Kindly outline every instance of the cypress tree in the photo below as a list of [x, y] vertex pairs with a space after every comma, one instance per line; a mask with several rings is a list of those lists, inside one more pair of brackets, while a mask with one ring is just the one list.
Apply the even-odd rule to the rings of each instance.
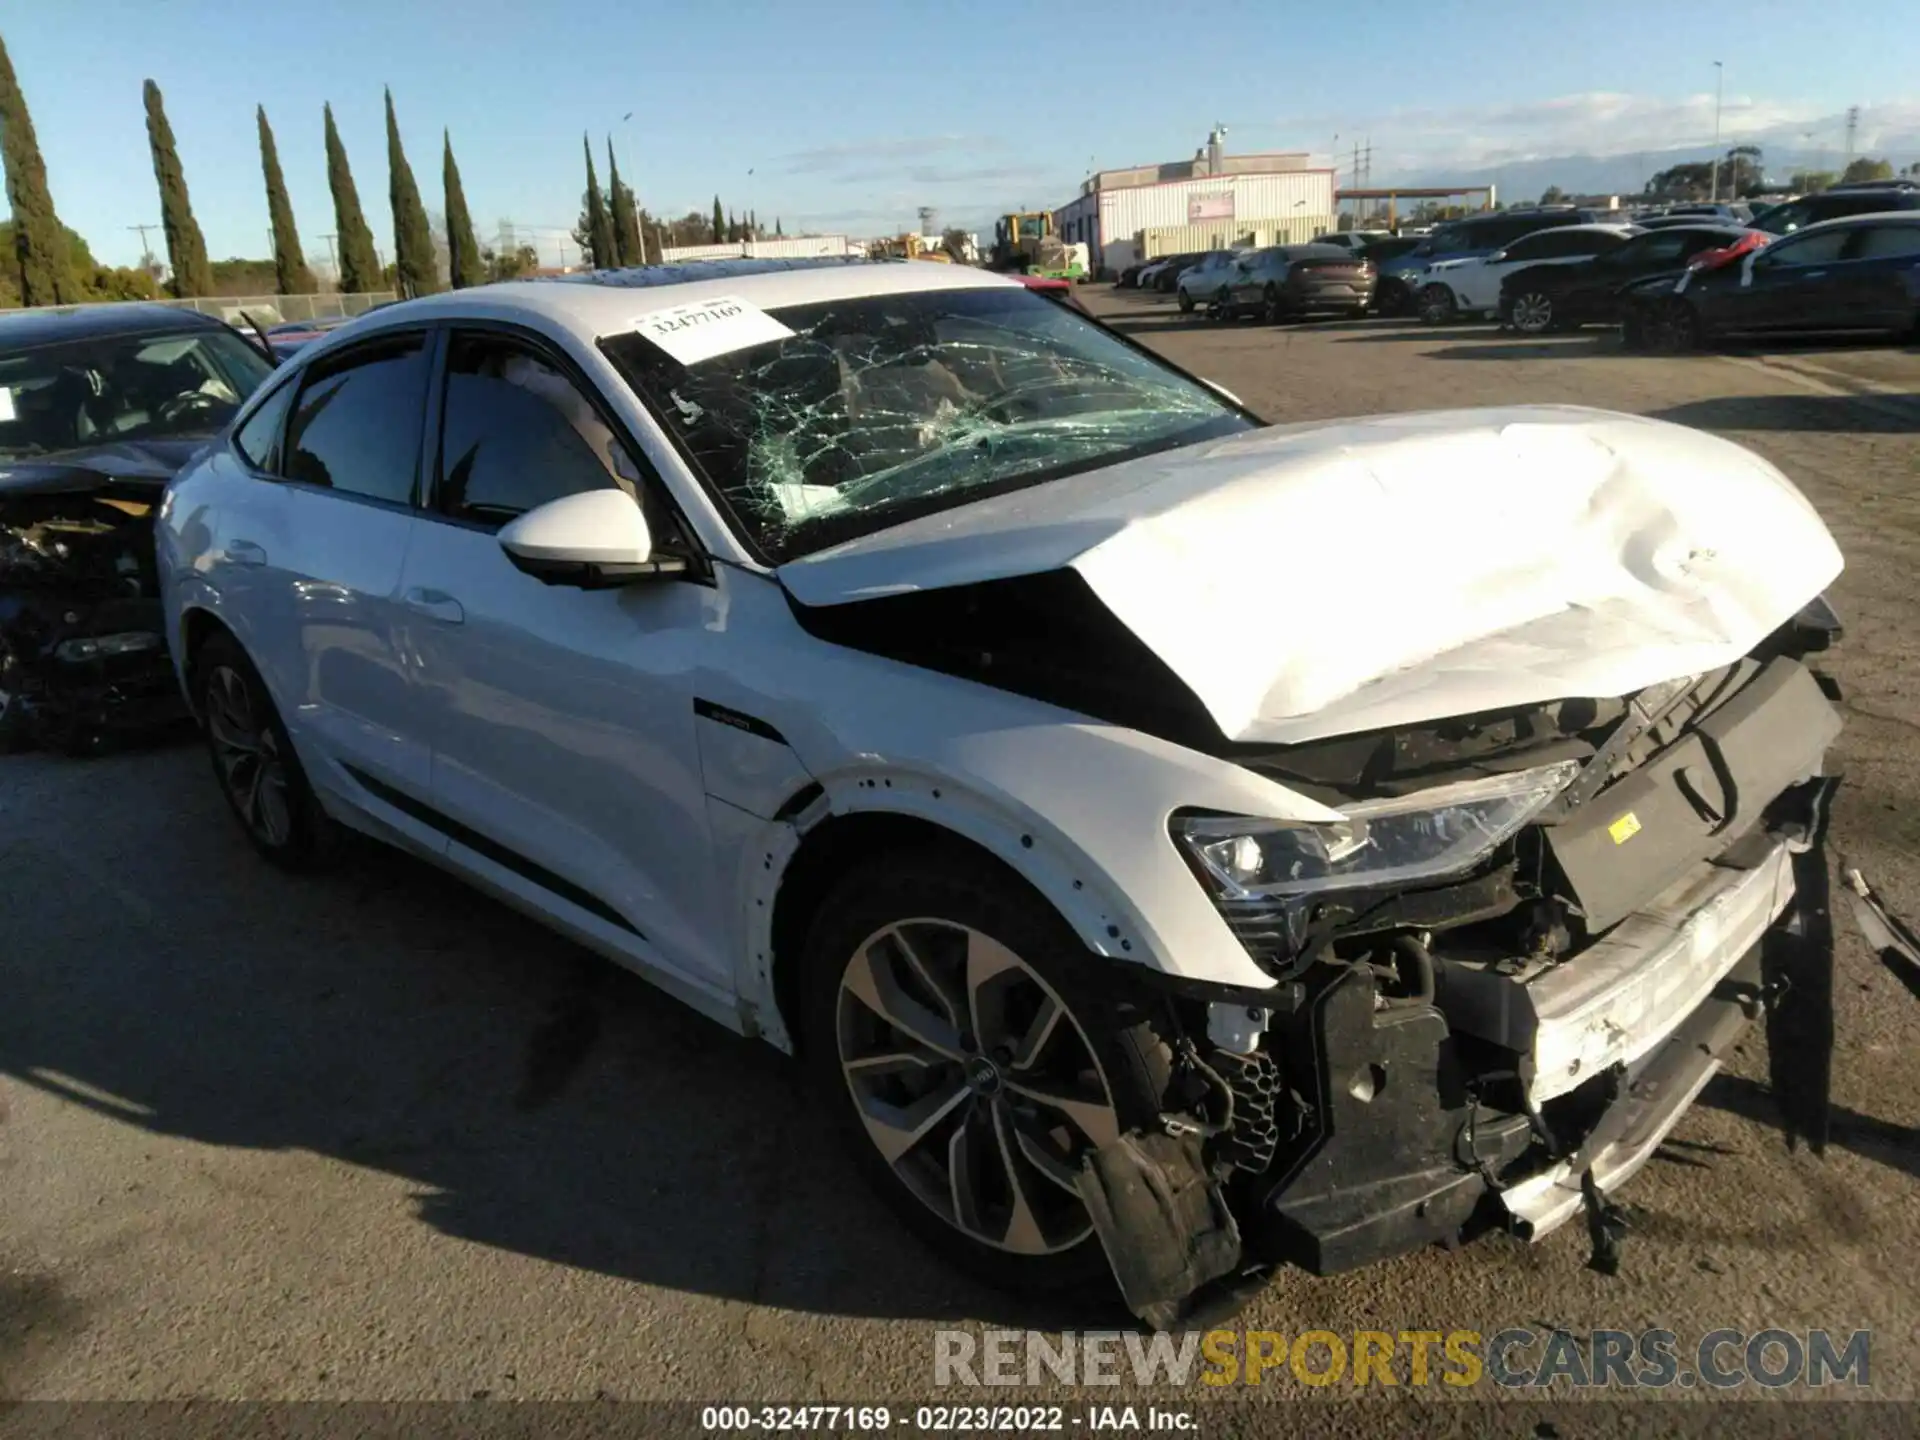
[[382, 280], [381, 269], [371, 232], [364, 218], [346, 154], [328, 104], [323, 107], [329, 182], [336, 216], [336, 240], [339, 251], [339, 289], [346, 293], [364, 293], [378, 288]]
[[161, 217], [172, 273], [170, 288], [176, 299], [204, 295], [212, 291], [212, 278], [204, 238], [192, 212], [186, 182], [169, 122], [165, 116], [161, 92], [152, 79], [144, 81], [143, 91], [154, 171], [161, 202]]
[[450, 133], [443, 132], [444, 142], [443, 175], [445, 212], [449, 250], [451, 286], [454, 290], [484, 283], [486, 276], [455, 158], [451, 148]]
[[622, 266], [646, 264], [645, 244], [639, 223], [634, 194], [620, 179], [610, 136], [608, 150], [610, 174], [610, 190], [615, 247]]
[[726, 238], [724, 214], [717, 193], [714, 198], [712, 222], [712, 242], [716, 244], [724, 242]]
[[317, 290], [317, 282], [305, 262], [273, 135], [263, 106], [257, 106], [257, 126], [273, 239], [277, 292], [283, 295], [310, 294]]
[[72, 269], [67, 235], [56, 216], [47, 183], [46, 172], [25, 100], [21, 93], [4, 42], [0, 40], [0, 158], [4, 163], [6, 190], [12, 216], [12, 259], [24, 307], [76, 302], [84, 297]]
[[776, 223], [774, 233], [777, 239], [783, 237], [783, 230], [781, 218], [776, 216]]
[[586, 205], [588, 228], [588, 243], [591, 250], [591, 262], [597, 268], [614, 268], [619, 262], [613, 224], [597, 180], [589, 138], [583, 134], [583, 144], [587, 173]]
[[437, 293], [440, 288], [432, 233], [411, 167], [404, 155], [390, 89], [385, 92], [390, 198], [395, 238], [395, 264], [398, 287], [404, 297]]

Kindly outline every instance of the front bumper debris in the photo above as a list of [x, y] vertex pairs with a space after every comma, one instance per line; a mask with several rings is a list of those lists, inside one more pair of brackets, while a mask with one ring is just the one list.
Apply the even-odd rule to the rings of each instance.
[[1232, 1211], [1218, 1182], [1206, 1166], [1197, 1134], [1124, 1135], [1086, 1156], [1077, 1185], [1129, 1309], [1158, 1331], [1206, 1324], [1221, 1313], [1237, 1310], [1249, 1291], [1265, 1283], [1266, 1273], [1243, 1277], [1241, 1237]]
[[1776, 840], [1749, 869], [1705, 862], [1611, 930], [1572, 963], [1544, 967], [1530, 977], [1511, 976], [1487, 967], [1452, 966], [1445, 973], [1441, 1004], [1455, 1030], [1497, 1043], [1525, 1057], [1528, 1099], [1540, 1106], [1616, 1066], [1632, 1066], [1651, 1053], [1674, 1027], [1674, 1016], [1688, 1016], [1701, 1006], [1790, 904], [1796, 891], [1792, 855], [1785, 840]]
[[1606, 1195], [1631, 1178], [1652, 1155], [1723, 1063], [1723, 1057], [1756, 1016], [1762, 978], [1759, 951], [1753, 947], [1716, 983], [1712, 994], [1631, 1073], [1618, 1098], [1575, 1154], [1500, 1192], [1500, 1199], [1521, 1239], [1538, 1240], [1581, 1212], [1589, 1185]]

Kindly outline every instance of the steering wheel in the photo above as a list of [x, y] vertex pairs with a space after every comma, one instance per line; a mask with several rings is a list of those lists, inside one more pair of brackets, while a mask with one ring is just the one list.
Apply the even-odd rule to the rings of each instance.
[[224, 403], [216, 397], [204, 391], [193, 390], [178, 394], [161, 403], [156, 412], [157, 418], [166, 423], [171, 424], [197, 411], [214, 407]]

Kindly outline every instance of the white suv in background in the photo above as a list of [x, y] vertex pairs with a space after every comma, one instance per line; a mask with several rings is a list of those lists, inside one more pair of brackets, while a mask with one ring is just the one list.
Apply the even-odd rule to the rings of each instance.
[[1837, 713], [1802, 660], [1834, 627], [1816, 599], [1842, 560], [1813, 509], [1772, 465], [1727, 441], [1665, 423], [1568, 407], [1407, 414], [1269, 429], [1225, 396], [1066, 307], [983, 271], [907, 263], [742, 261], [480, 287], [384, 307], [300, 352], [168, 488], [158, 528], [169, 644], [229, 807], [263, 856], [292, 869], [323, 861], [347, 827], [442, 866], [644, 976], [722, 1025], [796, 1053], [858, 1167], [927, 1241], [984, 1279], [1040, 1291], [1113, 1283], [1150, 1323], [1172, 1326], [1290, 1262], [1322, 1274], [1461, 1236], [1490, 1209], [1533, 1237], [1596, 1205], [1651, 1154], [1759, 1005], [1758, 945], [1817, 946], [1807, 915]]
[[1415, 291], [1416, 311], [1423, 322], [1432, 326], [1464, 318], [1484, 318], [1498, 312], [1503, 277], [1527, 265], [1575, 263], [1616, 248], [1641, 230], [1629, 224], [1596, 223], [1561, 226], [1534, 232], [1487, 256], [1437, 261], [1428, 266]]

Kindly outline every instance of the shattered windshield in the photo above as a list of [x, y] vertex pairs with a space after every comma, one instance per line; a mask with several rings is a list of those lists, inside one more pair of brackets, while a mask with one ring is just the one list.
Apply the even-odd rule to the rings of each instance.
[[1019, 487], [1250, 428], [1254, 424], [1213, 393], [1057, 304], [1021, 289], [995, 287], [882, 295], [776, 309], [758, 318], [750, 337], [791, 332], [686, 365], [637, 332], [600, 342], [761, 553], [774, 564], [922, 515]]
[[240, 337], [226, 330], [201, 328], [185, 333], [92, 338], [0, 354], [0, 458], [16, 459], [122, 440], [218, 432], [271, 370], [265, 360]]

